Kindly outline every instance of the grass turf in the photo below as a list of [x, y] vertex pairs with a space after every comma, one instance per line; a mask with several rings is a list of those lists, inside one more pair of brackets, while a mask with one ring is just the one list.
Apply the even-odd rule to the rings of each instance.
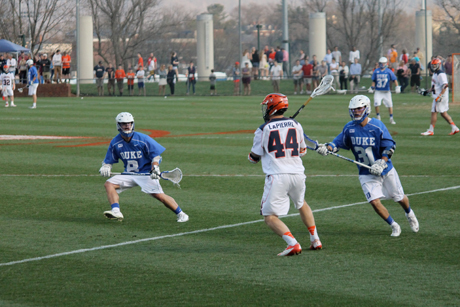
[[[390, 238], [391, 229], [365, 202], [354, 165], [331, 156], [322, 157], [311, 151], [304, 159], [307, 178], [307, 201], [313, 209], [324, 250], [308, 252], [309, 234], [297, 215], [283, 218], [305, 250], [299, 257], [275, 257], [286, 245], [264, 225], [258, 212], [264, 179], [260, 165], [248, 164], [247, 155], [252, 145], [252, 132], [261, 124], [260, 103], [262, 96], [241, 97], [99, 98], [71, 99], [39, 98], [37, 110], [29, 110], [30, 99], [16, 99], [17, 108], [3, 109], [0, 114], [2, 134], [80, 136], [91, 138], [74, 140], [0, 140], [2, 167], [2, 189], [0, 223], [0, 306], [169, 306], [174, 305], [213, 306], [217, 305], [242, 306], [310, 305], [315, 306], [460, 306], [458, 255], [460, 251], [458, 224], [460, 196], [458, 166], [459, 135], [449, 137], [450, 127], [440, 118], [433, 137], [419, 136], [429, 125], [430, 99], [415, 95], [394, 95], [396, 125], [389, 125], [385, 107], [381, 117], [398, 144], [393, 160], [420, 224], [420, 233], [412, 233], [399, 205], [389, 201], [384, 201], [392, 216], [403, 227], [400, 238]], [[163, 156], [162, 170], [180, 167], [185, 173], [179, 190], [167, 182], [161, 182], [165, 192], [173, 197], [190, 216], [190, 221], [182, 224], [176, 223], [174, 214], [136, 188], [123, 192], [120, 201], [125, 218], [122, 223], [106, 220], [101, 213], [109, 208], [103, 187], [104, 179], [96, 175], [111, 138], [116, 135], [114, 117], [121, 111], [131, 112], [136, 120], [136, 130], [149, 134], [155, 129], [170, 133], [155, 139], [167, 149]], [[331, 141], [349, 119], [347, 107], [350, 96], [327, 95], [314, 99], [297, 118], [309, 136], [322, 142]], [[289, 116], [306, 100], [306, 96], [290, 96]], [[449, 112], [456, 121], [460, 116], [460, 107], [454, 104]], [[59, 254], [63, 255], [15, 264], [6, 263]], [[329, 210], [320, 210], [348, 204], [357, 205]], [[352, 157], [349, 152], [341, 151], [344, 156]], [[118, 164], [113, 170], [122, 171]]]

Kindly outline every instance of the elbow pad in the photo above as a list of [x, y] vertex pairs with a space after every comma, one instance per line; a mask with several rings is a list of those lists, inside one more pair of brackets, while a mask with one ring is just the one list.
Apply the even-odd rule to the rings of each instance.
[[396, 147], [394, 146], [386, 148], [383, 152], [382, 155], [383, 156], [388, 158], [386, 159], [391, 159], [391, 158], [394, 153]]

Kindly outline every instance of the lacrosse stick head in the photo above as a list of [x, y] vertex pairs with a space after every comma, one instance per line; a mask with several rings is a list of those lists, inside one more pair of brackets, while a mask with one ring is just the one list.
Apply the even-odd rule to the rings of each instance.
[[312, 150], [316, 150], [318, 147], [318, 142], [314, 140], [313, 140], [310, 138], [304, 133], [304, 140], [308, 149]]
[[335, 91], [335, 90], [332, 86], [333, 80], [334, 82], [334, 77], [331, 75], [326, 75], [321, 81], [321, 82], [317, 88], [315, 89], [311, 95], [312, 99], [313, 98], [317, 96], [325, 94], [331, 90], [331, 89]]
[[168, 180], [172, 182], [179, 187], [180, 187], [179, 183], [182, 179], [182, 171], [178, 168], [173, 169], [175, 170], [167, 171], [163, 171], [160, 176], [161, 176], [162, 179]]
[[427, 96], [429, 95], [429, 91], [425, 90], [427, 89], [422, 88], [418, 88], [417, 91], [417, 93], [423, 96]]
[[18, 88], [18, 92], [21, 93], [23, 92], [23, 88]]
[[364, 121], [366, 117], [367, 117], [371, 114], [370, 99], [366, 96], [362, 95], [358, 95], [353, 97], [350, 101], [349, 106], [349, 114], [353, 122], [358, 123], [360, 123]]

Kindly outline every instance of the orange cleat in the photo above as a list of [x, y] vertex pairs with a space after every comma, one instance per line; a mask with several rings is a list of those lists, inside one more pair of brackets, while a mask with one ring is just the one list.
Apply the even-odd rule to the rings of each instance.
[[287, 247], [283, 252], [278, 254], [278, 256], [287, 256], [298, 255], [300, 254], [302, 250], [300, 244], [298, 243], [293, 246], [287, 246]]
[[460, 130], [458, 129], [454, 131], [453, 130], [450, 134], [449, 132], [449, 135], [454, 135], [460, 132]]
[[426, 136], [433, 136], [434, 134], [434, 132], [433, 131], [429, 131], [428, 129], [428, 131], [421, 133], [421, 135]]

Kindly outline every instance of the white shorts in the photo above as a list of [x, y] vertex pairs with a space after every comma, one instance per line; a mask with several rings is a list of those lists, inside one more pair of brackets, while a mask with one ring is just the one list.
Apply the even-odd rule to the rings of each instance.
[[303, 174], [279, 174], [275, 175], [270, 175], [266, 176], [263, 196], [261, 202], [261, 215], [265, 216], [274, 215], [278, 216], [287, 215], [290, 207], [290, 200], [292, 200], [296, 209], [300, 209], [304, 205], [305, 185], [305, 180], [306, 176]]
[[363, 191], [366, 197], [368, 202], [370, 202], [376, 199], [391, 199], [395, 202], [401, 201], [404, 197], [404, 192], [397, 172], [394, 167], [384, 176], [364, 175], [360, 175], [359, 178]]
[[30, 85], [29, 86], [29, 90], [28, 95], [31, 96], [36, 94], [37, 93], [37, 89], [39, 84], [38, 83], [34, 83]]
[[432, 107], [431, 112], [436, 112], [443, 113], [448, 111], [449, 109], [449, 103], [448, 101], [449, 97], [448, 95], [444, 95], [442, 96], [442, 100], [440, 103], [436, 103], [435, 99], [433, 99]]
[[118, 194], [133, 187], [137, 186], [141, 187], [142, 192], [149, 194], [160, 194], [164, 193], [160, 184], [158, 180], [154, 180], [147, 176], [123, 175], [117, 175], [107, 180], [109, 182], [120, 186], [120, 188], [116, 190]]
[[4, 97], [13, 96], [14, 96], [14, 94], [12, 88], [6, 88], [2, 90], [2, 93]]
[[391, 92], [389, 91], [375, 91], [374, 96], [374, 105], [375, 107], [379, 107], [380, 106], [382, 101], [383, 101], [383, 104], [388, 108], [394, 107], [393, 106]]

